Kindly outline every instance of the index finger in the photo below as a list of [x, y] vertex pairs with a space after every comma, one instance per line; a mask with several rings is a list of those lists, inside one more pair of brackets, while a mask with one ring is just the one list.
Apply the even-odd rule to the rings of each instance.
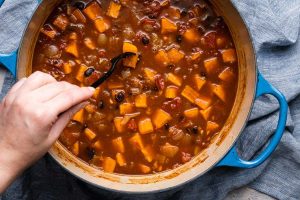
[[79, 88], [75, 88], [68, 90], [67, 90], [61, 93], [55, 97], [51, 99], [47, 102], [45, 102], [46, 106], [50, 108], [55, 116], [58, 116], [59, 114], [64, 112], [74, 106], [86, 100], [92, 96], [95, 90], [94, 88], [88, 87], [81, 88], [77, 87]]
[[44, 85], [54, 82], [56, 82], [56, 79], [50, 75], [39, 71], [35, 72], [28, 77], [24, 84], [20, 87], [19, 91], [22, 92], [28, 92], [36, 89], [39, 88]]

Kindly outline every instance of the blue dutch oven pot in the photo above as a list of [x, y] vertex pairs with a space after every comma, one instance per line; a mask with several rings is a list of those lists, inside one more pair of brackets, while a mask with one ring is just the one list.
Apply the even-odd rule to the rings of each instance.
[[[287, 110], [288, 106], [285, 97], [267, 81], [263, 77], [257, 70], [255, 57], [251, 37], [245, 24], [236, 9], [229, 0], [212, 0], [211, 2], [216, 12], [223, 17], [229, 27], [235, 43], [237, 51], [239, 63], [239, 82], [236, 100], [232, 111], [224, 127], [218, 136], [214, 140], [210, 146], [189, 162], [175, 169], [151, 175], [132, 176], [128, 175], [112, 174], [106, 173], [99, 169], [94, 168], [79, 160], [67, 150], [57, 141], [49, 152], [52, 157], [62, 166], [68, 171], [79, 178], [95, 186], [119, 192], [134, 193], [141, 193], [162, 191], [176, 187], [195, 179], [214, 167], [228, 166], [242, 168], [253, 168], [264, 162], [272, 153], [276, 148], [279, 143], [284, 131], [287, 117]], [[273, 95], [278, 101], [280, 106], [279, 111], [280, 114], [276, 131], [271, 138], [266, 148], [260, 152], [261, 153], [250, 160], [244, 160], [238, 155], [235, 142], [245, 126], [251, 110], [254, 100], [260, 96], [267, 94]], [[40, 28], [53, 9], [61, 0], [45, 0], [40, 2], [29, 23], [24, 33], [19, 50], [6, 54], [0, 54], [0, 63], [8, 69], [17, 79], [31, 74], [31, 59], [35, 44]]]

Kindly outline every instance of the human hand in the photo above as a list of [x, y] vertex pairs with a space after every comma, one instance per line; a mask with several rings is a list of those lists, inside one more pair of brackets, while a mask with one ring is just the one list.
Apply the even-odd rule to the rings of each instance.
[[65, 127], [72, 116], [86, 104], [82, 102], [93, 96], [94, 88], [83, 88], [64, 82], [58, 82], [50, 75], [40, 72], [36, 72], [27, 78], [22, 79], [14, 85], [7, 95], [0, 104], [0, 175], [1, 179], [0, 184], [0, 193], [13, 181], [13, 179], [26, 168], [45, 154], [56, 140]]

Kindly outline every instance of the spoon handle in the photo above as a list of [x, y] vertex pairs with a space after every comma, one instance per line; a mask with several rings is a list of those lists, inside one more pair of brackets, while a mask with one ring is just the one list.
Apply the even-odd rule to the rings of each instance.
[[115, 57], [112, 59], [111, 60], [111, 67], [108, 71], [104, 73], [104, 75], [92, 84], [91, 87], [97, 88], [99, 86], [112, 75], [119, 61], [130, 56], [137, 55], [134, 53], [130, 52], [126, 52], [119, 55], [120, 56]]

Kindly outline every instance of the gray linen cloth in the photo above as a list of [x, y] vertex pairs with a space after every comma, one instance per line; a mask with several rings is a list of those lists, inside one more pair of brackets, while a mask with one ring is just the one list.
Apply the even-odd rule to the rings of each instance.
[[[232, 0], [244, 18], [251, 32], [257, 55], [258, 67], [261, 73], [276, 87], [283, 92], [289, 102], [289, 110], [288, 121], [283, 138], [277, 149], [267, 161], [255, 169], [241, 169], [225, 167], [214, 169], [192, 182], [182, 187], [170, 191], [153, 194], [146, 194], [135, 196], [120, 194], [95, 188], [86, 184], [69, 174], [60, 167], [47, 155], [30, 168], [17, 180], [11, 186], [2, 196], [2, 200], [31, 199], [112, 199], [201, 199], [209, 200], [223, 199], [229, 191], [246, 185], [254, 189], [279, 199], [300, 199], [300, 80], [300, 44], [299, 40], [300, 20], [300, 0]], [[250, 159], [266, 144], [268, 139], [274, 132], [278, 117], [278, 103], [272, 98], [266, 96], [256, 100], [250, 120], [238, 141], [238, 150], [244, 159]], [[0, 52], [5, 53], [17, 48], [24, 28], [36, 4], [35, 0], [6, 0], [0, 10]], [[0, 99], [5, 95], [15, 80], [6, 72], [5, 84], [0, 95]]]

